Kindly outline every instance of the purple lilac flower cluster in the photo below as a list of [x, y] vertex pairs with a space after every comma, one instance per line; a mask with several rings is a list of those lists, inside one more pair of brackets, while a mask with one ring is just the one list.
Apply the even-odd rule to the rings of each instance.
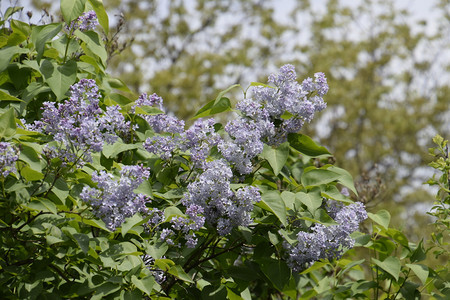
[[192, 126], [182, 135], [183, 139], [183, 143], [181, 149], [184, 151], [189, 151], [191, 156], [191, 160], [199, 167], [204, 168], [207, 157], [213, 147], [218, 145], [222, 138], [215, 131], [214, 126], [216, 122], [213, 118], [205, 119], [206, 120], [200, 119], [196, 120]]
[[268, 79], [276, 88], [261, 86], [253, 88], [253, 98], [240, 101], [236, 107], [241, 113], [241, 117], [231, 121], [224, 127], [231, 139], [227, 141], [222, 141], [219, 145], [219, 149], [223, 156], [242, 174], [249, 174], [252, 170], [252, 159], [262, 152], [264, 142], [270, 145], [276, 145], [285, 141], [288, 133], [299, 131], [305, 122], [310, 122], [313, 118], [315, 113], [324, 109], [326, 105], [322, 98], [328, 91], [327, 81], [323, 73], [316, 73], [314, 82], [311, 78], [305, 79], [302, 84], [297, 83], [294, 66], [290, 65], [281, 66], [278, 74], [271, 74]]
[[200, 207], [204, 210], [205, 219], [207, 223], [216, 227], [220, 235], [225, 235], [231, 232], [234, 227], [241, 226], [248, 226], [251, 222], [250, 212], [252, 211], [254, 202], [259, 202], [261, 198], [259, 191], [256, 187], [246, 187], [239, 189], [235, 192], [231, 191], [230, 182], [233, 175], [231, 168], [225, 160], [214, 160], [205, 164], [205, 170], [192, 182], [188, 186], [188, 191], [183, 198], [182, 202], [188, 209], [193, 205]]
[[[137, 114], [140, 116], [151, 126], [154, 132], [158, 134], [162, 133], [162, 135], [154, 135], [153, 137], [147, 138], [143, 145], [148, 152], [155, 154], [166, 160], [170, 159], [172, 157], [172, 153], [179, 149], [181, 142], [180, 133], [184, 132], [184, 127], [185, 125], [183, 120], [179, 120], [175, 117], [163, 113], [154, 115]], [[149, 106], [155, 106], [164, 112], [163, 103], [163, 99], [155, 93], [149, 96], [144, 92], [136, 101], [134, 106], [132, 108], [132, 112], [135, 111], [136, 107]]]
[[[211, 118], [206, 120], [199, 119], [187, 130], [184, 129], [185, 125], [184, 121], [180, 120], [173, 116], [164, 113], [155, 115], [148, 115], [140, 114], [149, 124], [157, 135], [146, 139], [143, 145], [148, 152], [158, 155], [163, 159], [167, 160], [171, 158], [174, 152], [179, 151], [190, 151], [191, 159], [197, 166], [202, 167], [202, 166], [212, 147], [216, 146], [221, 139], [214, 129], [215, 120]], [[163, 99], [156, 94], [148, 95], [144, 93], [136, 100], [136, 104], [132, 108], [132, 112], [136, 107], [149, 106], [155, 106], [163, 111]]]
[[342, 255], [345, 249], [353, 248], [354, 244], [354, 240], [349, 235], [357, 230], [360, 223], [368, 217], [364, 205], [358, 202], [344, 207], [335, 213], [334, 218], [338, 225], [325, 226], [317, 223], [310, 228], [311, 232], [304, 232], [302, 231], [297, 234], [297, 245], [292, 245], [284, 241], [283, 247], [288, 251], [288, 264], [294, 271], [299, 272], [303, 270], [316, 261], [322, 259], [339, 259]]
[[125, 218], [133, 216], [137, 212], [147, 215], [155, 216], [155, 211], [147, 208], [145, 204], [151, 200], [143, 194], [137, 194], [133, 191], [145, 180], [149, 178], [150, 172], [147, 168], [139, 165], [134, 166], [124, 166], [120, 173], [120, 177], [117, 181], [113, 175], [104, 171], [100, 171], [92, 173], [92, 180], [97, 183], [97, 188], [84, 187], [80, 196], [82, 200], [91, 204], [94, 210], [94, 214], [98, 217], [102, 219], [110, 230], [114, 230], [124, 222]]
[[95, 12], [93, 11], [89, 11], [84, 13], [75, 20], [71, 22], [71, 24], [66, 29], [70, 32], [76, 31], [74, 30], [78, 29], [81, 31], [85, 31], [94, 30], [99, 23], [98, 22], [97, 16]]
[[18, 159], [19, 155], [18, 156], [19, 152], [18, 149], [14, 147], [8, 142], [0, 142], [0, 175], [4, 177], [8, 176], [11, 173], [16, 171], [15, 164], [15, 163]]
[[43, 112], [43, 116], [41, 120], [27, 126], [28, 129], [38, 131], [47, 134], [52, 135], [54, 140], [58, 143], [58, 147], [54, 147], [46, 148], [44, 153], [51, 159], [58, 156], [65, 164], [76, 162], [78, 167], [82, 166], [86, 162], [91, 162], [91, 153], [102, 151], [104, 142], [112, 144], [118, 139], [118, 134], [125, 136], [130, 133], [130, 122], [125, 122], [125, 117], [119, 112], [120, 106], [110, 106], [105, 113], [99, 106], [100, 95], [95, 81], [91, 79], [82, 79], [77, 83], [70, 87], [71, 97], [57, 107], [54, 102], [44, 102]]
[[203, 226], [205, 222], [204, 211], [203, 207], [193, 204], [187, 208], [186, 213], [186, 217], [175, 217], [171, 219], [172, 228], [175, 230], [181, 231], [184, 235], [186, 242], [186, 246], [189, 248], [194, 248], [198, 241], [194, 232], [198, 230]]

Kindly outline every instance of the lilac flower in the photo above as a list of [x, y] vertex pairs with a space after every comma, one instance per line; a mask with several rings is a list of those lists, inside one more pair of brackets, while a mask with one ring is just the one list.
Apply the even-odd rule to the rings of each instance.
[[195, 234], [193, 233], [185, 236], [186, 242], [186, 246], [189, 248], [195, 248], [196, 244], [197, 246], [198, 239], [197, 239]]
[[94, 30], [99, 23], [98, 22], [97, 16], [95, 12], [93, 11], [89, 11], [84, 13], [75, 20], [71, 22], [71, 24], [66, 28], [71, 32], [72, 32], [77, 29], [81, 31], [85, 31]]
[[12, 173], [16, 171], [15, 163], [18, 159], [19, 157], [19, 153], [18, 149], [13, 146], [8, 142], [0, 142], [0, 175], [4, 177], [8, 176], [11, 172]]
[[236, 106], [236, 109], [240, 111], [245, 116], [254, 120], [267, 119], [269, 118], [269, 114], [267, 110], [264, 108], [262, 104], [250, 98], [246, 98], [238, 102]]
[[186, 246], [189, 248], [194, 248], [198, 240], [195, 237], [195, 233], [191, 231], [196, 231], [203, 227], [205, 222], [205, 218], [203, 215], [204, 211], [202, 207], [197, 205], [193, 204], [187, 208], [186, 212], [186, 216], [182, 217], [180, 216], [172, 218], [170, 221], [172, 225], [172, 229], [179, 231], [185, 234]]
[[300, 231], [297, 235], [297, 245], [292, 245], [284, 241], [283, 247], [288, 251], [288, 264], [294, 271], [299, 272], [306, 268], [314, 262], [320, 259], [339, 259], [343, 254], [345, 250], [354, 247], [354, 241], [349, 235], [357, 230], [361, 222], [368, 217], [363, 204], [359, 202], [344, 207], [336, 212], [337, 207], [331, 202], [332, 210], [329, 216], [333, 216], [338, 225], [325, 226], [317, 223], [310, 228], [310, 232]]
[[191, 155], [191, 160], [201, 167], [202, 167], [212, 147], [216, 146], [221, 140], [221, 137], [215, 132], [214, 125], [217, 122], [211, 118], [206, 120], [198, 119], [189, 129], [185, 131], [184, 136], [185, 140], [183, 144], [183, 150], [189, 150]]
[[97, 183], [97, 188], [84, 187], [80, 195], [81, 199], [86, 202], [90, 203], [96, 216], [102, 219], [110, 230], [114, 230], [124, 222], [125, 218], [133, 216], [137, 212], [144, 214], [154, 214], [154, 211], [149, 211], [145, 204], [150, 201], [148, 197], [142, 194], [136, 194], [134, 191], [141, 183], [149, 177], [150, 171], [142, 166], [137, 165], [135, 166], [124, 166], [120, 173], [120, 177], [117, 181], [113, 175], [104, 171], [100, 171], [92, 173], [92, 180]]
[[277, 124], [275, 127], [260, 134], [262, 140], [272, 145], [281, 143], [285, 141], [288, 133], [293, 132], [298, 132], [305, 122], [310, 122], [313, 118], [315, 113], [324, 109], [327, 106], [322, 97], [328, 92], [328, 86], [324, 73], [316, 73], [314, 82], [310, 77], [306, 79], [300, 84], [297, 83], [295, 70], [292, 65], [286, 65], [280, 68], [278, 74], [271, 74], [268, 79], [269, 82], [274, 84], [276, 88], [258, 86], [253, 88], [253, 97], [250, 99], [245, 99], [237, 104], [237, 108], [244, 116], [257, 122], [263, 120], [266, 124]]
[[123, 138], [128, 138], [130, 134], [131, 123], [130, 121], [126, 121], [122, 113], [120, 113], [120, 108], [119, 104], [114, 106], [109, 106], [107, 107], [103, 117], [99, 120], [100, 130], [106, 132], [105, 137], [106, 141], [111, 144], [117, 140], [117, 135]]
[[[183, 133], [184, 131], [185, 124], [183, 120], [180, 120], [173, 116], [162, 113], [163, 114], [152, 115], [138, 114], [147, 121], [154, 131], [156, 133]], [[149, 106], [156, 106], [162, 111], [164, 111], [163, 102], [162, 98], [156, 94], [149, 96], [145, 93], [144, 93], [136, 100], [135, 105], [131, 108], [134, 112], [136, 107]]]
[[58, 143], [58, 147], [46, 148], [47, 157], [51, 159], [57, 157], [61, 159], [64, 164], [77, 162], [77, 167], [81, 166], [86, 162], [91, 162], [91, 153], [102, 151], [104, 142], [112, 144], [118, 139], [118, 133], [125, 137], [130, 130], [130, 122], [126, 122], [119, 110], [119, 106], [108, 107], [104, 115], [102, 110], [99, 106], [100, 95], [95, 81], [91, 79], [82, 79], [76, 84], [72, 85], [70, 89], [71, 95], [69, 99], [62, 103], [57, 107], [54, 102], [44, 102], [43, 107], [43, 115], [42, 119], [28, 126], [29, 130], [35, 130], [52, 136], [54, 140]]
[[171, 158], [173, 153], [181, 146], [179, 140], [172, 136], [166, 136], [158, 135], [150, 138], [147, 138], [143, 145], [144, 148], [149, 152], [157, 155], [161, 157], [162, 159], [167, 160]]
[[329, 88], [324, 73], [320, 72], [314, 74], [315, 80], [315, 85], [316, 83], [315, 89], [316, 89], [319, 96], [322, 97], [328, 92]]
[[161, 240], [165, 241], [166, 243], [170, 245], [174, 245], [174, 243], [171, 237], [175, 235], [175, 232], [174, 234], [173, 230], [165, 228], [160, 232], [160, 236]]
[[251, 161], [254, 157], [262, 152], [264, 145], [261, 140], [262, 130], [255, 121], [242, 118], [238, 118], [227, 123], [225, 130], [232, 139], [229, 141], [221, 141], [218, 146], [219, 150], [227, 161], [228, 161], [242, 174], [248, 174], [253, 170]]
[[253, 208], [253, 203], [260, 201], [260, 197], [259, 190], [254, 187], [248, 187], [240, 189], [234, 193], [231, 189], [230, 182], [233, 175], [230, 166], [223, 160], [215, 160], [205, 164], [205, 170], [196, 179], [188, 185], [188, 191], [182, 199], [182, 203], [188, 208], [187, 214], [192, 214], [192, 211], [196, 211], [197, 217], [200, 217], [199, 212], [199, 207], [203, 209], [204, 213], [205, 221], [209, 224], [216, 227], [219, 234], [224, 235], [229, 234], [234, 227], [249, 225], [251, 221], [250, 214]]
[[132, 108], [132, 111], [134, 111], [136, 107], [149, 106], [154, 106], [156, 105], [159, 109], [163, 111], [163, 99], [155, 93], [151, 94], [153, 95], [148, 96], [147, 93], [142, 93], [135, 102], [135, 104]]

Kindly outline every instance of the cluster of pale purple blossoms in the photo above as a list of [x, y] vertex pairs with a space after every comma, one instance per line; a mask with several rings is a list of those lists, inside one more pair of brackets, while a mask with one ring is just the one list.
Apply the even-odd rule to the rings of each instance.
[[54, 102], [44, 102], [43, 107], [42, 119], [26, 126], [30, 130], [38, 131], [52, 136], [54, 140], [59, 144], [55, 147], [47, 147], [44, 152], [49, 159], [57, 157], [61, 159], [64, 164], [71, 163], [76, 163], [77, 167], [83, 166], [83, 163], [92, 161], [91, 152], [101, 152], [105, 142], [111, 144], [117, 141], [118, 135], [125, 136], [129, 134], [130, 130], [130, 122], [125, 122], [125, 118], [120, 112], [120, 106], [109, 106], [105, 113], [99, 106], [99, 102], [100, 96], [98, 88], [94, 80], [90, 79], [82, 79], [77, 83], [70, 87], [71, 97], [57, 107]]
[[351, 249], [354, 245], [354, 241], [349, 235], [358, 229], [359, 224], [368, 217], [364, 206], [360, 201], [341, 208], [338, 210], [335, 209], [342, 206], [330, 204], [333, 208], [329, 213], [330, 217], [333, 217], [338, 225], [325, 226], [321, 224], [317, 223], [310, 228], [310, 232], [306, 232], [302, 231], [297, 234], [297, 245], [292, 245], [284, 241], [283, 247], [288, 251], [288, 256], [287, 260], [288, 264], [294, 271], [299, 272], [309, 267], [312, 263], [321, 259], [339, 259], [343, 254], [346, 249]]
[[179, 216], [172, 218], [170, 221], [172, 229], [164, 229], [161, 235], [164, 241], [165, 239], [169, 244], [173, 244], [171, 237], [174, 233], [173, 229], [184, 234], [184, 238], [186, 242], [186, 246], [189, 248], [194, 248], [198, 241], [194, 232], [202, 228], [205, 223], [204, 211], [203, 207], [194, 204], [189, 206], [186, 210], [186, 216], [183, 217]]
[[[166, 161], [171, 158], [176, 151], [189, 151], [191, 159], [198, 167], [202, 167], [212, 147], [216, 146], [221, 139], [214, 129], [215, 120], [211, 118], [205, 120], [199, 119], [187, 130], [184, 129], [185, 125], [184, 121], [180, 120], [173, 116], [162, 113], [163, 114], [150, 115], [140, 114], [141, 117], [146, 120], [156, 134], [153, 137], [147, 138], [143, 145], [145, 149], [149, 152], [157, 155]], [[137, 107], [148, 106], [155, 106], [163, 111], [163, 99], [154, 93], [150, 96], [144, 93], [136, 101], [133, 110]]]
[[294, 66], [288, 64], [280, 68], [279, 73], [270, 75], [268, 79], [275, 87], [258, 86], [253, 88], [253, 97], [240, 101], [236, 107], [241, 113], [240, 117], [229, 122], [225, 127], [230, 139], [221, 142], [218, 147], [223, 156], [242, 174], [248, 174], [253, 170], [252, 159], [262, 152], [264, 143], [271, 145], [278, 145], [286, 140], [288, 133], [298, 132], [305, 122], [310, 122], [313, 118], [315, 113], [324, 109], [326, 105], [322, 97], [328, 92], [328, 86], [324, 73], [315, 73], [315, 79], [307, 78], [300, 85], [296, 80], [296, 74]]
[[89, 11], [84, 13], [75, 20], [71, 22], [67, 29], [70, 33], [78, 29], [81, 31], [85, 31], [94, 30], [99, 23], [98, 22], [97, 16], [95, 12], [93, 11]]
[[6, 177], [7, 176], [11, 173], [16, 171], [15, 163], [18, 159], [19, 157], [19, 153], [18, 149], [14, 147], [8, 142], [0, 142], [0, 176]]
[[125, 218], [130, 217], [139, 212], [144, 215], [149, 215], [152, 217], [149, 222], [153, 225], [160, 223], [162, 220], [162, 214], [154, 209], [148, 209], [145, 204], [151, 201], [146, 195], [134, 193], [134, 190], [145, 180], [150, 176], [150, 171], [142, 166], [138, 165], [132, 166], [124, 166], [120, 172], [120, 177], [117, 181], [112, 174], [104, 171], [97, 171], [92, 174], [92, 180], [97, 183], [97, 188], [84, 187], [80, 196], [83, 201], [87, 202], [93, 207], [95, 215], [103, 220], [109, 230], [114, 230], [124, 222]]
[[232, 191], [230, 184], [233, 174], [231, 168], [225, 160], [214, 160], [205, 164], [205, 170], [193, 182], [188, 185], [188, 191], [183, 198], [182, 202], [188, 209], [193, 206], [197, 207], [201, 207], [204, 212], [206, 222], [215, 227], [220, 235], [224, 235], [229, 234], [234, 227], [241, 226], [248, 226], [252, 221], [250, 214], [253, 208], [253, 203], [261, 201], [261, 197], [258, 188], [251, 186], [241, 188], [236, 191]]

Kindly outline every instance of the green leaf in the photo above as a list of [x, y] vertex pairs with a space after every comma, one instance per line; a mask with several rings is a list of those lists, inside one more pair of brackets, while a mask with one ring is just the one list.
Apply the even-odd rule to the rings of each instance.
[[286, 214], [286, 208], [285, 204], [278, 191], [271, 190], [266, 192], [262, 194], [262, 200], [256, 204], [258, 206], [264, 209], [273, 213], [280, 220], [282, 224], [286, 226], [287, 225]]
[[339, 168], [335, 166], [331, 166], [327, 168], [327, 170], [340, 174], [341, 176], [338, 180], [339, 183], [348, 188], [357, 195], [358, 195], [356, 188], [355, 189], [353, 178], [351, 174], [347, 171], [345, 169]]
[[288, 136], [288, 141], [291, 147], [292, 147], [301, 153], [312, 157], [316, 157], [322, 155], [331, 155], [329, 151], [324, 147], [317, 144], [308, 136], [303, 134], [293, 133], [289, 133]]
[[[105, 98], [104, 103], [108, 105], [112, 105], [119, 104], [122, 108], [127, 105], [130, 105], [132, 102], [134, 105], [134, 101], [131, 100], [127, 97], [121, 94], [117, 93], [109, 93]], [[163, 113], [163, 112], [159, 110], [159, 113]], [[144, 110], [143, 114], [146, 114]], [[145, 107], [150, 107], [148, 106], [142, 106]], [[147, 113], [150, 114], [152, 113]]]
[[78, 215], [79, 214], [66, 213], [66, 217], [68, 218], [72, 218], [77, 221], [85, 224], [91, 226], [101, 229], [105, 231], [110, 232], [110, 230], [106, 228], [105, 223], [101, 220], [91, 219], [87, 219]]
[[[64, 205], [65, 201], [65, 200], [69, 194], [69, 188], [64, 178], [60, 177], [55, 182], [51, 190], [57, 197], [59, 200], [61, 205]], [[49, 179], [53, 180], [52, 176], [50, 176]]]
[[114, 157], [120, 153], [126, 151], [134, 149], [137, 149], [141, 146], [137, 144], [125, 144], [120, 141], [118, 141], [112, 145], [105, 145], [102, 152], [106, 156], [104, 157], [110, 158]]
[[85, 5], [86, 0], [61, 0], [60, 3], [60, 8], [65, 22], [68, 24], [72, 21], [79, 17], [84, 11]]
[[302, 272], [299, 274], [307, 274], [311, 272], [322, 268], [327, 265], [329, 265], [329, 262], [327, 261], [316, 261], [313, 265]]
[[54, 203], [47, 199], [43, 198], [39, 198], [36, 200], [34, 200], [30, 202], [27, 206], [28, 207], [34, 209], [38, 211], [50, 212], [54, 214], [57, 214], [57, 209]]
[[17, 128], [15, 120], [15, 115], [14, 110], [15, 109], [11, 108], [9, 110], [0, 115], [0, 137], [10, 137], [14, 135], [15, 133]]
[[217, 104], [223, 97], [223, 96], [231, 90], [237, 87], [240, 87], [240, 84], [235, 84], [231, 86], [224, 90], [220, 92], [219, 93], [215, 100], [215, 104]]
[[94, 288], [95, 292], [95, 293], [91, 299], [104, 299], [104, 297], [108, 295], [113, 293], [121, 288], [121, 286], [117, 284], [115, 284], [111, 282], [104, 282], [104, 283]]
[[[354, 261], [349, 261], [351, 262], [344, 265], [340, 267], [343, 269], [338, 273], [337, 277], [342, 278], [339, 276], [341, 276], [346, 272], [356, 266], [361, 264], [366, 260], [364, 259], [360, 259], [362, 260]], [[341, 260], [342, 262], [342, 259]]]
[[19, 45], [27, 39], [31, 32], [31, 26], [26, 23], [16, 20], [12, 19], [14, 20], [11, 20], [11, 28], [13, 32], [8, 36], [7, 46], [8, 45], [12, 46], [15, 45]]
[[80, 233], [76, 233], [72, 235], [77, 242], [81, 249], [85, 254], [89, 251], [90, 248], [89, 243], [90, 239], [88, 235]]
[[276, 148], [274, 148], [265, 144], [261, 156], [268, 161], [274, 173], [274, 175], [278, 175], [285, 164], [289, 156], [289, 145], [288, 143], [284, 143], [282, 144]]
[[44, 59], [40, 67], [40, 70], [43, 75], [46, 82], [59, 100], [63, 99], [65, 96], [65, 94], [69, 89], [72, 84], [74, 84], [77, 78], [77, 65], [75, 61], [71, 60], [62, 65], [58, 65], [58, 64], [51, 61]]
[[123, 81], [118, 78], [108, 78], [107, 81], [111, 88], [117, 89], [128, 93], [132, 93], [132, 92]]
[[401, 270], [401, 263], [399, 259], [397, 257], [389, 256], [384, 261], [380, 261], [374, 258], [370, 259], [379, 267], [386, 272], [391, 275], [398, 281], [400, 272]]
[[11, 101], [20, 102], [24, 102], [24, 101], [15, 97], [10, 95], [10, 94], [5, 92], [1, 90], [0, 91], [0, 101]]
[[332, 184], [328, 184], [323, 190], [322, 188], [322, 196], [326, 198], [335, 200], [347, 203], [353, 203], [353, 202], [342, 194], [341, 193], [336, 186]]
[[44, 175], [40, 172], [36, 171], [28, 166], [24, 166], [20, 171], [21, 175], [28, 181], [35, 181], [40, 180], [44, 178]]
[[409, 242], [407, 238], [403, 233], [398, 230], [391, 228], [390, 227], [387, 231], [387, 234], [401, 245], [404, 247], [409, 248]]
[[426, 251], [424, 248], [423, 244], [423, 240], [421, 240], [415, 249], [412, 253], [410, 258], [411, 262], [415, 262], [422, 261], [426, 259]]
[[218, 100], [212, 100], [200, 109], [192, 119], [196, 119], [206, 117], [215, 114], [230, 110], [231, 108], [231, 104], [229, 99], [225, 97], [223, 97]]
[[140, 290], [149, 296], [151, 295], [153, 289], [154, 283], [155, 285], [155, 280], [153, 276], [148, 276], [142, 279], [137, 278], [134, 274], [131, 278], [132, 283]]
[[164, 209], [164, 214], [165, 220], [169, 220], [173, 217], [182, 216], [184, 215], [182, 211], [180, 209], [175, 206], [169, 206]]
[[124, 223], [122, 224], [121, 228], [121, 232], [122, 236], [125, 236], [128, 231], [135, 226], [142, 224], [142, 221], [146, 219], [143, 219], [138, 213], [129, 218], [126, 218]]
[[180, 265], [174, 265], [169, 269], [168, 273], [173, 275], [178, 278], [182, 280], [190, 283], [194, 283], [194, 282], [190, 276], [186, 273]]
[[307, 206], [309, 212], [310, 211], [313, 215], [315, 212], [322, 204], [323, 199], [320, 193], [320, 189], [313, 189], [312, 191], [308, 193], [300, 192], [296, 193], [296, 199], [302, 203], [303, 204]]
[[168, 271], [171, 267], [175, 265], [175, 264], [172, 260], [168, 259], [155, 259], [154, 264], [159, 268], [164, 271]]
[[227, 291], [226, 286], [222, 284], [218, 286], [208, 285], [203, 288], [201, 292], [201, 299], [204, 300], [221, 300], [226, 299], [227, 295]]
[[283, 291], [284, 287], [288, 284], [290, 276], [291, 276], [291, 272], [289, 268], [284, 261], [280, 260], [268, 260], [261, 262], [261, 269], [266, 276], [279, 291]]
[[416, 275], [421, 281], [423, 285], [425, 285], [428, 278], [429, 272], [428, 267], [424, 265], [420, 264], [406, 264], [406, 266], [410, 268]]
[[294, 211], [295, 209], [295, 204], [296, 194], [292, 192], [288, 191], [283, 191], [281, 194], [281, 196], [283, 200], [285, 203], [286, 207]]
[[11, 16], [17, 12], [22, 11], [24, 7], [14, 6], [9, 6], [3, 16], [3, 19], [6, 20]]
[[326, 169], [311, 169], [311, 170], [304, 172], [301, 177], [301, 183], [306, 187], [318, 186], [323, 184], [327, 184], [331, 182], [333, 182], [337, 180], [341, 177], [341, 174], [336, 173]]
[[39, 156], [36, 151], [32, 147], [22, 144], [21, 145], [21, 149], [19, 157], [20, 160], [27, 162], [32, 169], [38, 172], [41, 172], [42, 170], [41, 164], [41, 160]]
[[154, 115], [163, 114], [164, 112], [157, 108], [149, 106], [141, 106], [135, 108], [135, 114], [150, 115]]
[[263, 83], [257, 82], [252, 82], [251, 81], [250, 86], [260, 86], [268, 88], [276, 89], [277, 88]]
[[107, 57], [107, 53], [104, 45], [97, 32], [91, 31], [81, 32], [80, 30], [76, 30], [74, 34], [81, 40], [86, 44], [87, 48], [100, 58], [104, 66], [106, 63]]
[[371, 220], [380, 225], [386, 229], [388, 229], [391, 217], [389, 212], [387, 210], [381, 209], [383, 210], [379, 210], [376, 214], [370, 213], [368, 213], [368, 216]]
[[8, 46], [10, 47], [5, 47], [1, 49], [0, 50], [0, 73], [4, 71], [8, 66], [14, 56], [14, 55], [28, 52], [28, 50], [17, 46]]
[[11, 19], [11, 28], [12, 28], [14, 32], [19, 32], [27, 37], [30, 36], [31, 32], [31, 26], [27, 23], [17, 20], [13, 19], [12, 21]]
[[103, 4], [102, 0], [88, 0], [90, 4], [91, 4], [93, 9], [96, 13], [98, 20], [99, 23], [102, 27], [106, 35], [108, 35], [109, 29], [109, 21], [108, 16], [104, 7]]
[[52, 23], [47, 25], [36, 26], [32, 28], [31, 39], [36, 48], [37, 54], [36, 60], [39, 63], [43, 55], [45, 48], [45, 44], [52, 39], [61, 31], [63, 24], [61, 23]]

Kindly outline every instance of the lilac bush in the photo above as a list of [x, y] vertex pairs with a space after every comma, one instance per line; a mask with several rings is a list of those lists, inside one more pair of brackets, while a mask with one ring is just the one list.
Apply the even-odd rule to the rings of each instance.
[[[228, 99], [225, 95], [234, 85], [221, 93], [198, 111], [190, 127], [163, 108], [163, 99], [156, 94], [142, 94], [134, 103], [126, 95], [127, 87], [109, 76], [106, 69], [110, 51], [101, 51], [103, 36], [92, 30], [98, 25], [95, 13], [91, 11], [82, 15], [59, 33], [60, 23], [36, 26], [7, 19], [3, 33], [2, 93], [5, 99], [0, 112], [0, 267], [0, 299], [56, 298], [205, 299], [315, 298], [334, 299], [379, 298], [418, 298], [417, 282], [421, 281], [428, 291], [432, 289], [432, 280], [446, 277], [449, 269], [433, 270], [420, 263], [428, 249], [408, 242], [401, 232], [389, 227], [389, 212], [367, 213], [363, 205], [352, 201], [358, 193], [348, 172], [333, 165], [330, 152], [299, 131], [327, 106], [323, 99], [328, 91], [327, 80], [323, 72], [299, 81], [293, 65], [285, 65], [267, 79], [269, 84], [253, 83], [243, 94], [243, 99]], [[66, 18], [73, 18], [86, 6], [95, 8], [104, 31], [108, 38], [108, 19], [100, 1], [61, 0], [61, 13]], [[338, 259], [353, 245], [362, 246], [378, 254], [369, 260]], [[447, 178], [448, 147], [441, 137], [439, 145], [442, 155], [433, 165], [444, 171], [443, 178]], [[356, 276], [362, 262], [374, 273], [373, 279], [364, 280]], [[359, 224], [368, 217], [373, 221], [373, 232], [357, 233]], [[209, 116], [232, 110], [224, 126]], [[65, 83], [78, 78], [94, 78], [80, 80], [69, 88]], [[42, 107], [42, 119], [36, 120], [36, 107]], [[438, 197], [441, 201], [449, 200], [443, 188]], [[31, 121], [23, 126], [15, 123], [22, 119]], [[394, 295], [385, 287], [395, 287]], [[104, 40], [111, 47], [114, 40]], [[440, 231], [433, 238], [440, 240]], [[369, 293], [374, 286], [378, 293]]]

